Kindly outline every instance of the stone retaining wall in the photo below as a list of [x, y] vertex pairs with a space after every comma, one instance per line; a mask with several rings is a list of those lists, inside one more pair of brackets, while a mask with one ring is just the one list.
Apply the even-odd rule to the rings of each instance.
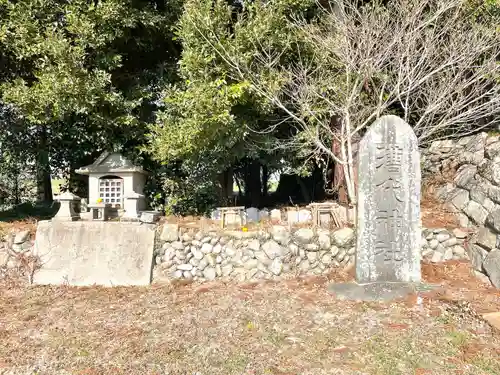
[[[257, 232], [225, 231], [204, 233], [200, 231], [181, 231], [176, 224], [166, 224], [161, 228], [156, 242], [154, 280], [177, 279], [212, 280], [217, 279], [241, 281], [263, 279], [278, 279], [283, 277], [301, 275], [317, 275], [329, 272], [336, 268], [344, 268], [354, 264], [356, 235], [353, 229], [345, 228], [334, 231], [305, 228], [291, 230], [284, 226], [275, 225], [266, 230]], [[460, 230], [449, 231], [445, 229], [428, 229], [423, 231], [422, 240], [422, 258], [434, 262], [439, 262], [454, 259], [469, 259], [464, 246], [468, 234]]]
[[422, 161], [424, 177], [443, 180], [442, 185], [437, 191], [437, 197], [448, 204], [449, 208], [457, 213], [461, 226], [473, 228], [475, 232], [467, 249], [473, 265], [477, 271], [485, 273], [496, 287], [500, 288], [500, 252], [499, 248], [500, 222], [500, 136], [481, 133], [455, 141], [448, 140], [434, 142], [429, 149], [424, 152]]

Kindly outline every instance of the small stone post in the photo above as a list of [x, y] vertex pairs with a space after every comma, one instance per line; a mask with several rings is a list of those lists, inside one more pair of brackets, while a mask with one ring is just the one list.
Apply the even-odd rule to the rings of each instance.
[[80, 219], [80, 217], [75, 211], [75, 204], [80, 201], [80, 197], [77, 196], [68, 191], [54, 198], [60, 202], [60, 207], [56, 215], [51, 220], [68, 221], [75, 221]]

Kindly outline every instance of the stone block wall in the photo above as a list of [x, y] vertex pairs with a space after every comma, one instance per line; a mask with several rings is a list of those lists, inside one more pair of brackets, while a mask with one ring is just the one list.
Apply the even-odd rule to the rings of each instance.
[[424, 151], [422, 160], [424, 179], [441, 179], [441, 186], [437, 191], [437, 197], [447, 203], [448, 207], [458, 215], [461, 226], [475, 229], [467, 250], [474, 268], [478, 271], [486, 274], [494, 285], [500, 288], [500, 158], [500, 135], [489, 135], [484, 132], [473, 136], [466, 137], [456, 141], [447, 140], [434, 142], [429, 149]]
[[[320, 275], [336, 269], [342, 269], [354, 264], [355, 254], [356, 234], [354, 230], [346, 227], [335, 231], [308, 228], [292, 229], [279, 225], [272, 226], [265, 230], [250, 232], [224, 230], [217, 232], [209, 232], [181, 230], [176, 224], [166, 224], [159, 229], [155, 249], [154, 281], [178, 279], [211, 280], [215, 279], [245, 281], [263, 279], [279, 279], [284, 277], [302, 275]], [[468, 234], [460, 230], [449, 231], [445, 229], [425, 229], [422, 236], [422, 258], [434, 262], [439, 262], [454, 259], [469, 259], [464, 246]]]

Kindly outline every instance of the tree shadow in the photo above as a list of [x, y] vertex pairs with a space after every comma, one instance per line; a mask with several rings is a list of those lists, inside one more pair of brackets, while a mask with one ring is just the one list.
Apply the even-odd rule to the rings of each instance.
[[9, 222], [29, 220], [29, 219], [38, 221], [52, 219], [58, 211], [60, 206], [60, 202], [46, 203], [38, 203], [26, 202], [21, 204], [8, 208], [10, 209], [2, 210], [0, 208], [0, 222]]

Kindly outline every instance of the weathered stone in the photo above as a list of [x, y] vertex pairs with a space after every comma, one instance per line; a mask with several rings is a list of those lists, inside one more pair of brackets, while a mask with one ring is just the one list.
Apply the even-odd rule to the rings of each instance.
[[211, 253], [214, 247], [209, 243], [203, 243], [202, 247], [201, 248], [201, 252], [205, 254]]
[[430, 262], [437, 263], [441, 262], [443, 258], [443, 254], [439, 252], [435, 251], [432, 256], [431, 260], [432, 261]]
[[298, 255], [299, 253], [299, 248], [296, 244], [292, 243], [288, 245], [289, 250], [292, 255]]
[[434, 253], [435, 252], [431, 249], [427, 248], [428, 249], [423, 249], [422, 252], [422, 256], [423, 258], [427, 258], [431, 257]]
[[436, 240], [441, 243], [448, 240], [451, 237], [449, 233], [447, 232], [441, 232], [436, 235]]
[[469, 217], [478, 225], [483, 225], [485, 222], [486, 218], [488, 215], [488, 211], [478, 203], [474, 201], [469, 201], [467, 205], [464, 209], [465, 214]]
[[328, 253], [321, 256], [321, 262], [326, 265], [330, 265], [331, 264], [333, 259], [331, 254]]
[[492, 229], [497, 233], [500, 233], [500, 209], [497, 210], [493, 211], [487, 216], [487, 217], [485, 222], [486, 226]]
[[500, 250], [496, 249], [490, 252], [485, 258], [483, 262], [483, 267], [486, 273], [489, 277], [492, 283], [496, 288], [500, 288]]
[[282, 245], [286, 245], [287, 244], [289, 240], [290, 234], [286, 227], [278, 225], [274, 225], [271, 229], [271, 234], [273, 239], [277, 242]]
[[469, 227], [470, 220], [469, 219], [466, 215], [462, 213], [458, 213], [457, 216], [459, 223], [460, 226], [465, 228]]
[[470, 200], [469, 197], [469, 191], [463, 189], [457, 188], [450, 192], [448, 197], [447, 200], [449, 200], [456, 208], [460, 210], [464, 209]]
[[496, 247], [497, 239], [497, 235], [491, 231], [491, 230], [486, 227], [481, 227], [478, 232], [477, 235], [476, 243], [488, 251], [492, 250]]
[[477, 172], [477, 166], [471, 165], [462, 165], [458, 170], [454, 180], [455, 184], [460, 188], [469, 189], [471, 184], [474, 180], [474, 177]]
[[218, 243], [220, 238], [217, 236], [213, 238], [212, 238], [210, 242], [211, 245], [214, 246]]
[[497, 204], [500, 204], [500, 187], [499, 187], [491, 185], [487, 187], [487, 195], [491, 200]]
[[222, 272], [222, 276], [226, 277], [230, 275], [232, 273], [233, 269], [233, 265], [231, 264], [227, 264], [221, 267]]
[[311, 262], [312, 262], [316, 261], [318, 257], [318, 253], [316, 252], [308, 252], [306, 253], [307, 259]]
[[269, 267], [269, 271], [273, 274], [277, 276], [280, 275], [283, 269], [283, 264], [280, 258], [275, 258]]
[[331, 249], [331, 253], [333, 257], [336, 257], [340, 250], [337, 246], [332, 246]]
[[257, 251], [259, 252], [255, 252], [254, 254], [257, 260], [261, 263], [267, 265], [271, 263], [272, 261], [266, 254], [264, 251]]
[[463, 258], [466, 253], [465, 249], [463, 247], [459, 245], [455, 245], [453, 248], [453, 253], [461, 258]]
[[500, 156], [500, 142], [496, 141], [486, 146], [485, 151], [485, 155], [487, 158], [492, 160], [498, 156]]
[[250, 250], [255, 251], [259, 251], [260, 249], [260, 243], [258, 239], [253, 239], [251, 240], [250, 240], [247, 246]]
[[441, 245], [446, 248], [451, 247], [457, 244], [458, 241], [456, 237], [452, 237], [442, 242]]
[[318, 243], [321, 249], [329, 249], [331, 245], [331, 240], [329, 234], [325, 233], [320, 233], [318, 236]]
[[177, 266], [177, 269], [183, 271], [191, 271], [193, 269], [193, 265], [188, 263], [184, 264], [181, 264]]
[[300, 262], [299, 267], [298, 267], [300, 271], [305, 272], [306, 272], [310, 269], [310, 265], [308, 260], [302, 260], [304, 261]]
[[390, 115], [379, 118], [368, 130], [360, 143], [359, 150], [358, 213], [356, 267], [356, 281], [360, 283], [381, 282], [421, 282], [420, 260], [420, 241], [421, 237], [420, 216], [420, 188], [421, 184], [420, 167], [420, 158], [417, 139], [411, 127], [401, 119], [395, 116]]
[[346, 251], [347, 250], [341, 249], [338, 254], [337, 253], [336, 259], [340, 262], [344, 259], [347, 253]]
[[219, 244], [217, 244], [213, 247], [212, 252], [215, 254], [220, 254], [222, 251], [222, 246]]
[[177, 224], [168, 224], [168, 223], [163, 225], [163, 228], [160, 236], [160, 240], [169, 242], [178, 241], [179, 237], [179, 228]]
[[443, 261], [447, 261], [452, 259], [453, 257], [453, 249], [451, 248], [447, 248], [443, 256]]
[[183, 251], [179, 250], [178, 249], [175, 253], [175, 257], [181, 260], [182, 260], [186, 259], [186, 255]]
[[215, 267], [216, 263], [216, 257], [212, 254], [206, 254], [204, 258], [204, 260], [205, 258], [210, 266]]
[[202, 251], [198, 250], [195, 249], [194, 251], [193, 249], [191, 250], [193, 255], [195, 259], [199, 260], [203, 259], [204, 255], [204, 253]]
[[458, 239], [465, 239], [467, 236], [468, 235], [467, 232], [463, 231], [462, 229], [456, 228], [453, 231], [453, 235]]
[[309, 243], [311, 244], [307, 244], [304, 246], [305, 250], [310, 251], [318, 251], [320, 250], [320, 246], [318, 244], [314, 243]]
[[28, 240], [30, 234], [28, 230], [24, 230], [17, 233], [14, 238], [13, 244], [22, 244]]
[[208, 280], [215, 280], [215, 279], [217, 275], [216, 271], [214, 267], [208, 267], [203, 270], [203, 277]]
[[341, 247], [345, 247], [347, 246], [353, 241], [354, 237], [354, 233], [353, 229], [347, 227], [336, 231], [333, 234], [333, 241], [337, 246]]
[[259, 261], [256, 259], [248, 259], [244, 264], [244, 268], [248, 270], [250, 270], [258, 267]]
[[435, 239], [430, 240], [429, 243], [429, 247], [433, 250], [435, 250], [439, 244], [439, 241], [438, 240], [434, 238]]
[[172, 277], [175, 279], [181, 279], [183, 276], [183, 271], [181, 270], [175, 270], [177, 271], [173, 272]]
[[66, 283], [77, 286], [91, 285], [95, 284], [107, 286], [120, 285], [148, 285], [151, 281], [155, 241], [155, 225], [126, 222], [94, 221], [85, 222], [81, 221], [68, 222], [62, 221], [40, 221], [37, 228], [36, 241], [33, 254], [41, 259], [42, 268], [35, 272], [34, 279], [34, 284], [61, 284]]
[[200, 260], [199, 261], [197, 265], [198, 270], [202, 271], [208, 266], [208, 262], [207, 259], [204, 258]]
[[356, 251], [356, 248], [355, 247], [351, 247], [347, 252], [347, 255], [355, 255]]
[[272, 240], [269, 240], [262, 245], [262, 248], [265, 253], [269, 258], [269, 259], [273, 260], [277, 257], [280, 257], [284, 255], [284, 249], [276, 242]]
[[473, 268], [481, 272], [483, 271], [483, 262], [486, 257], [489, 254], [486, 250], [479, 246], [475, 244], [471, 244], [469, 247], [469, 254]]
[[310, 243], [314, 237], [314, 232], [312, 229], [306, 228], [301, 228], [294, 233], [294, 236], [299, 243], [306, 244]]
[[178, 241], [173, 241], [171, 245], [174, 249], [179, 250], [184, 250], [185, 247], [182, 242]]

